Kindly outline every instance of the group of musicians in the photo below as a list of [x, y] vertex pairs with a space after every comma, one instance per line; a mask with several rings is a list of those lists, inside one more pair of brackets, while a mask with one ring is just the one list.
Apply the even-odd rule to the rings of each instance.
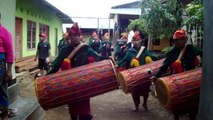
[[[56, 63], [48, 73], [51, 74], [55, 73], [60, 70], [60, 68], [63, 63], [65, 59], [70, 59], [68, 63], [71, 69], [77, 67], [88, 64], [92, 62], [97, 62], [104, 59], [111, 58], [115, 60], [117, 65], [117, 68], [130, 69], [150, 63], [159, 59], [154, 55], [144, 46], [142, 46], [143, 38], [141, 38], [141, 34], [139, 31], [135, 31], [135, 33], [132, 38], [131, 42], [127, 43], [128, 35], [127, 33], [123, 33], [121, 39], [118, 40], [115, 47], [115, 58], [109, 57], [112, 56], [112, 52], [113, 50], [112, 43], [109, 39], [109, 35], [107, 32], [104, 36], [104, 40], [100, 40], [95, 32], [92, 34], [92, 38], [89, 40], [89, 44], [81, 47], [78, 47], [81, 43], [80, 37], [81, 31], [77, 23], [75, 23], [68, 32], [68, 38], [72, 43], [61, 48], [59, 55], [55, 61]], [[142, 105], [147, 112], [148, 110], [147, 103], [147, 99], [148, 99], [151, 82], [154, 82], [166, 72], [168, 68], [171, 68], [173, 72], [171, 73], [178, 73], [193, 69], [195, 68], [198, 63], [197, 57], [199, 54], [202, 58], [202, 50], [192, 45], [188, 45], [187, 42], [188, 39], [185, 30], [179, 28], [173, 35], [173, 41], [174, 45], [170, 51], [166, 55], [165, 59], [158, 72], [154, 75], [153, 80], [148, 83], [142, 87], [138, 87], [130, 92], [132, 96], [135, 106], [134, 111], [138, 111], [140, 102], [140, 96], [144, 96], [144, 102]], [[78, 102], [79, 103], [71, 104], [67, 103], [69, 107], [70, 115], [72, 120], [91, 120], [92, 118], [90, 106], [90, 101], [88, 98], [87, 100]], [[73, 58], [67, 58], [73, 51], [75, 52]], [[76, 52], [76, 48], [80, 48], [77, 50]]]

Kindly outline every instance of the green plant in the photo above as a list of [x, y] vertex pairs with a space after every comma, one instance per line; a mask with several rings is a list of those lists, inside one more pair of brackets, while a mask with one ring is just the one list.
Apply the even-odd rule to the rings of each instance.
[[130, 20], [130, 24], [128, 25], [128, 29], [137, 30], [139, 30], [141, 33], [143, 31], [142, 20], [139, 18], [140, 19]]
[[[161, 0], [141, 0], [141, 14], [140, 18], [136, 20], [132, 20], [128, 27], [132, 29], [138, 28], [137, 29], [144, 32], [149, 35], [152, 39], [161, 38], [159, 39], [166, 38], [170, 38], [177, 29], [181, 28], [185, 25], [189, 26], [196, 25], [203, 26], [203, 0], [195, 0], [191, 3], [186, 6], [186, 10], [185, 11], [182, 4], [182, 3], [177, 0], [168, 0], [164, 3], [162, 5]], [[184, 10], [186, 13], [187, 17], [183, 19]]]
[[204, 7], [202, 3], [193, 2], [189, 4], [186, 6], [186, 11], [187, 17], [184, 21], [184, 24], [188, 26], [189, 25], [201, 25], [202, 27], [204, 20], [204, 15], [203, 17]]
[[161, 4], [160, 0], [142, 0], [141, 7], [141, 11], [142, 11], [140, 19], [141, 20], [142, 28], [146, 33], [150, 35], [151, 38], [160, 38], [160, 39], [168, 37], [166, 38], [168, 38], [172, 36], [173, 32], [177, 29], [181, 27], [182, 19], [182, 11], [178, 2], [176, 1], [178, 0], [170, 0], [167, 2], [163, 4]]
[[174, 47], [169, 46], [167, 47], [166, 47], [162, 50], [161, 50], [165, 55]]

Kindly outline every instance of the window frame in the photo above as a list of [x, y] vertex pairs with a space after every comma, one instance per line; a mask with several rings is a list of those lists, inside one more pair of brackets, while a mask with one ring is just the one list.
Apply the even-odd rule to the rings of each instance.
[[48, 42], [49, 40], [49, 26], [45, 24], [39, 23], [39, 34], [43, 33], [47, 35], [45, 36], [48, 38], [46, 38]]
[[152, 41], [152, 45], [160, 45], [160, 39], [158, 37], [157, 39], [153, 39]]
[[27, 50], [32, 50], [36, 49], [36, 22], [35, 22], [31, 20], [27, 20]]

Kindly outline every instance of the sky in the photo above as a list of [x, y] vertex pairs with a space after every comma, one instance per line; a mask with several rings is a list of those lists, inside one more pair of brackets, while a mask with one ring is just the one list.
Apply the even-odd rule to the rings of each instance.
[[[111, 7], [124, 4], [133, 2], [139, 0], [45, 0], [57, 8], [64, 13], [71, 17], [71, 18], [74, 22], [78, 22], [79, 27], [82, 28], [89, 28], [106, 29], [110, 28], [113, 29], [114, 27], [114, 23], [112, 19], [109, 21], [108, 19]], [[72, 24], [63, 24], [63, 31], [66, 31], [66, 28], [70, 28]]]
[[110, 8], [113, 6], [119, 5], [136, 1], [138, 0], [45, 0], [47, 1], [69, 16], [72, 17], [91, 17], [108, 18], [109, 16]]

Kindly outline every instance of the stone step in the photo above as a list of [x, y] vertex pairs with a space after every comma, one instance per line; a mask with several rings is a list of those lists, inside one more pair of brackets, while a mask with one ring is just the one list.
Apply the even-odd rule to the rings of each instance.
[[17, 100], [19, 95], [19, 87], [18, 83], [15, 83], [13, 84], [8, 87], [9, 101], [10, 104]]
[[37, 102], [37, 101], [30, 99], [24, 99], [20, 97], [16, 100], [16, 101], [11, 104], [10, 104], [9, 108], [13, 108], [17, 109], [17, 111], [16, 115], [10, 118], [10, 120], [43, 120], [44, 118], [45, 113], [44, 111]]

